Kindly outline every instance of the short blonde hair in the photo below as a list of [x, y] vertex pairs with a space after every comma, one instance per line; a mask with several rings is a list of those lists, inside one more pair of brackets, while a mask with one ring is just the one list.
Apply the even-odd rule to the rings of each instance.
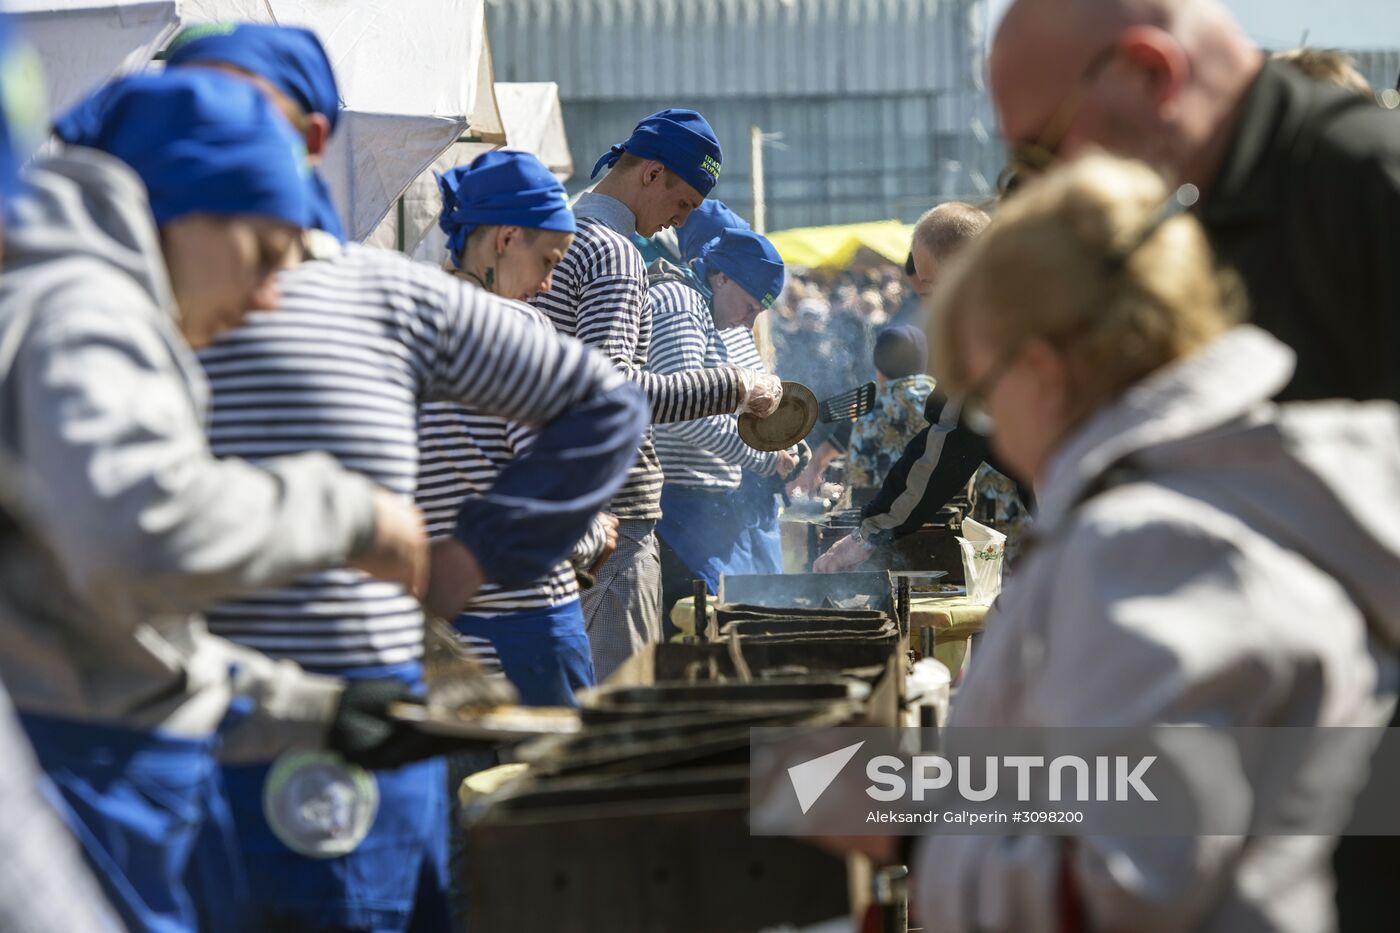
[[1218, 274], [1202, 228], [1189, 213], [1171, 217], [1143, 239], [1166, 202], [1170, 191], [1163, 179], [1143, 163], [1092, 153], [1054, 171], [1006, 202], [988, 229], [963, 252], [934, 296], [929, 344], [934, 350], [934, 373], [950, 394], [968, 389], [970, 378], [962, 352], [969, 330], [1005, 353], [1036, 337], [1056, 344], [1064, 355], [1073, 381], [1074, 404], [1083, 415], [1168, 362], [1186, 355], [1228, 328], [1238, 315], [1238, 291], [1231, 277]]
[[1273, 53], [1271, 59], [1288, 63], [1309, 77], [1329, 83], [1364, 97], [1374, 97], [1374, 90], [1357, 68], [1352, 57], [1339, 50], [1299, 47]]
[[982, 232], [990, 222], [990, 217], [985, 211], [964, 202], [951, 201], [941, 204], [926, 212], [916, 221], [913, 232], [913, 241], [922, 245], [940, 262], [950, 259], [958, 250]]

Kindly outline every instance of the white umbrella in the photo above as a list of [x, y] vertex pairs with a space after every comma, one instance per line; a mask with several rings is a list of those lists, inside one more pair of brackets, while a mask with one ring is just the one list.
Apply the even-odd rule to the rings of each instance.
[[91, 0], [5, 0], [4, 9], [14, 20], [20, 33], [34, 46], [42, 65], [42, 80], [37, 72], [24, 75], [21, 80], [41, 82], [52, 114], [61, 113], [85, 92], [117, 74], [142, 68], [173, 33], [180, 21], [177, 0], [111, 0], [102, 3]]
[[[470, 162], [483, 152], [498, 147], [480, 142], [457, 142], [440, 156], [429, 171], [419, 176], [402, 196], [396, 209], [389, 214], [367, 242], [374, 245], [402, 250], [420, 260], [437, 263], [445, 259], [446, 237], [436, 225], [441, 203], [435, 174]], [[496, 98], [505, 127], [506, 145], [509, 149], [532, 152], [563, 182], [573, 174], [573, 164], [564, 127], [557, 83], [549, 82], [534, 83], [499, 83], [495, 85]]]
[[379, 225], [400, 194], [460, 137], [476, 138], [493, 147], [504, 141], [504, 130], [496, 104], [482, 0], [438, 0], [432, 4], [397, 0], [184, 0], [181, 17], [185, 23], [238, 20], [305, 26], [321, 37], [335, 69], [345, 107], [322, 167], [352, 239], [363, 240]]

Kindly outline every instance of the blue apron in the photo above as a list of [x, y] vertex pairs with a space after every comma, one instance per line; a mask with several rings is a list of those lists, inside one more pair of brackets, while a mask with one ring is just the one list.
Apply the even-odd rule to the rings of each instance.
[[[273, 832], [264, 813], [263, 792], [270, 765], [225, 767], [224, 777], [244, 859], [244, 869], [253, 895], [247, 905], [248, 929], [261, 931], [326, 930], [443, 932], [449, 929], [447, 847], [450, 812], [446, 793], [447, 777], [444, 759], [438, 758], [373, 772], [380, 802], [367, 836], [349, 854], [328, 858], [307, 857], [289, 849]], [[421, 684], [421, 665], [416, 663], [340, 673], [352, 678], [393, 676], [415, 685]]]
[[520, 693], [521, 703], [527, 706], [578, 706], [574, 691], [595, 685], [595, 674], [580, 601], [574, 600], [557, 606], [488, 617], [462, 614], [452, 624], [461, 635], [489, 640], [495, 650], [505, 675]]
[[747, 513], [747, 523], [745, 548], [749, 556], [749, 569], [740, 572], [756, 574], [780, 574], [784, 572], [779, 516], [780, 504], [780, 487], [775, 480], [744, 471], [738, 497]]
[[656, 526], [657, 534], [676, 554], [695, 577], [705, 581], [711, 594], [717, 594], [721, 575], [752, 573], [748, 529], [748, 513], [735, 493], [668, 484], [663, 487], [661, 502], [663, 516]]
[[218, 738], [185, 739], [109, 725], [24, 714], [20, 717], [41, 765], [59, 794], [54, 802], [80, 844], [109, 901], [130, 930], [157, 933], [191, 933], [201, 929], [186, 878], [196, 846], [219, 853], [235, 871], [221, 878], [223, 888], [237, 895], [242, 891], [232, 858], [234, 844], [214, 754]]

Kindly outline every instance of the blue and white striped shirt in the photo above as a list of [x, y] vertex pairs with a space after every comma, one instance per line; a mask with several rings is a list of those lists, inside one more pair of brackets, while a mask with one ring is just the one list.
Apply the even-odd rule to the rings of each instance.
[[[215, 454], [258, 460], [310, 450], [323, 450], [390, 490], [413, 497], [419, 472], [418, 413], [421, 402], [452, 401], [528, 424], [542, 424], [616, 379], [604, 360], [534, 322], [504, 301], [434, 268], [392, 252], [352, 245], [333, 259], [307, 262], [278, 276], [281, 306], [274, 312], [257, 312], [200, 354], [213, 391], [209, 438]], [[220, 604], [208, 612], [209, 629], [236, 642], [322, 671], [406, 663], [422, 657], [423, 618], [416, 600], [402, 588], [345, 568], [311, 575], [286, 588]]]
[[[717, 490], [738, 489], [744, 469], [770, 476], [776, 465], [776, 454], [755, 451], [738, 436], [736, 415], [723, 414], [697, 420], [656, 426], [653, 439], [668, 484]], [[653, 371], [664, 374], [692, 369], [744, 364], [732, 357], [730, 345], [716, 328], [706, 298], [692, 286], [669, 277], [649, 286], [654, 312], [654, 333], [648, 365]], [[751, 336], [744, 328], [733, 328], [747, 336], [750, 350], [741, 348], [749, 368], [762, 369]]]
[[[484, 494], [495, 481], [504, 465], [527, 452], [536, 435], [531, 426], [496, 417], [450, 402], [436, 402], [421, 406], [418, 423], [419, 473], [416, 499], [423, 512], [429, 535], [436, 540], [450, 535], [456, 524], [458, 507], [467, 496]], [[580, 593], [571, 561], [560, 561], [545, 577], [521, 586], [485, 585], [461, 611], [471, 615], [494, 616], [555, 606], [577, 599]], [[581, 563], [590, 564], [600, 552], [604, 540], [596, 521], [588, 536], [574, 550]], [[547, 329], [550, 324], [537, 309], [512, 300], [506, 304]]]
[[[663, 375], [646, 370], [653, 323], [644, 261], [628, 237], [635, 222], [630, 212], [615, 199], [591, 192], [580, 199], [575, 208], [578, 229], [574, 242], [554, 271], [552, 289], [532, 300], [535, 307], [543, 311], [558, 330], [599, 350], [628, 378], [640, 385], [652, 406], [652, 424], [682, 422], [737, 410], [742, 392], [739, 374], [733, 368], [695, 369]], [[607, 510], [623, 520], [654, 520], [660, 517], [660, 496], [664, 478], [649, 431], [627, 481]]]

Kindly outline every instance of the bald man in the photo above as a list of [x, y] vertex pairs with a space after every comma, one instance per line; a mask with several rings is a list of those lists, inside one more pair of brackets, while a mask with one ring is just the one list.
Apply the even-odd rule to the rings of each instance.
[[1400, 398], [1400, 230], [1400, 119], [1365, 99], [1308, 79], [1284, 63], [1268, 62], [1218, 0], [1015, 0], [1002, 22], [990, 55], [991, 88], [1016, 175], [1023, 178], [1053, 161], [1095, 147], [1143, 159], [1176, 181], [1197, 184], [1203, 195], [1198, 210], [1218, 257], [1241, 274], [1255, 321], [1298, 352], [1298, 370], [1282, 398]]
[[[1219, 260], [1239, 271], [1254, 321], [1294, 348], [1298, 368], [1281, 399], [1400, 399], [1400, 117], [1355, 94], [1309, 79], [1282, 62], [1268, 62], [1218, 0], [1015, 0], [1001, 23], [990, 56], [991, 90], [1012, 158], [1008, 168], [1023, 176], [1094, 146], [1143, 159], [1176, 181], [1196, 184], [1203, 194], [1197, 210]], [[1386, 873], [1395, 863], [1397, 846], [1389, 839], [1360, 837], [1344, 840], [1337, 860], [1341, 930], [1392, 929]]]

